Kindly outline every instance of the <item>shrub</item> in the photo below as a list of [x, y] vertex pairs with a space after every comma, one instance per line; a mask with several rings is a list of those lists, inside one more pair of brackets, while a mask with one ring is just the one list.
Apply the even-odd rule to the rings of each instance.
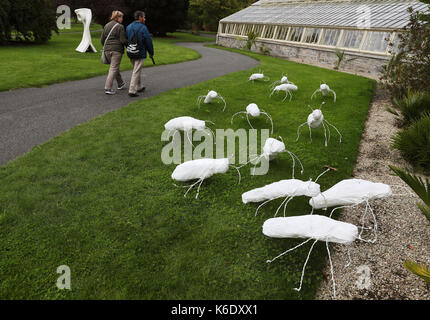
[[247, 50], [251, 50], [252, 46], [255, 45], [257, 37], [257, 35], [254, 31], [250, 31], [247, 36], [247, 41], [245, 46]]
[[[21, 41], [32, 41], [40, 43], [45, 42], [49, 40], [53, 31], [57, 32], [58, 30], [56, 24], [56, 13], [52, 9], [50, 0], [0, 0], [0, 42], [4, 44], [12, 40]], [[14, 38], [12, 35], [14, 32]]]
[[398, 52], [393, 54], [392, 58], [385, 67], [381, 79], [394, 97], [401, 98], [407, 96], [409, 87], [416, 91], [423, 91], [430, 92], [430, 34], [428, 26], [421, 19], [424, 15], [419, 12], [414, 12], [409, 8], [411, 14], [408, 26], [404, 28], [404, 32], [399, 34], [399, 39]]
[[423, 92], [415, 92], [409, 91], [407, 97], [401, 98], [393, 98], [393, 104], [394, 108], [387, 108], [388, 111], [397, 116], [397, 118], [401, 126], [408, 126], [415, 121], [419, 120], [424, 113], [430, 113], [430, 94]]
[[421, 119], [411, 124], [410, 127], [396, 134], [393, 138], [393, 147], [399, 150], [404, 158], [417, 168], [423, 170], [425, 174], [430, 174], [430, 114], [425, 114]]

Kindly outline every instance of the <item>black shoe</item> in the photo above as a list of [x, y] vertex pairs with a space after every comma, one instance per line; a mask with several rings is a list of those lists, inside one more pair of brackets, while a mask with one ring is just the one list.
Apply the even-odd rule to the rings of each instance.
[[127, 94], [131, 97], [139, 97], [139, 95], [137, 94], [131, 93]]
[[142, 87], [141, 89], [137, 91], [137, 92], [141, 93], [145, 91], [146, 89], [146, 87]]

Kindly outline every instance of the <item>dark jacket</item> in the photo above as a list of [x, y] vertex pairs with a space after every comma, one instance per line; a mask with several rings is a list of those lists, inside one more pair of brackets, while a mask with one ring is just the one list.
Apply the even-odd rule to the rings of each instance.
[[152, 56], [154, 55], [154, 51], [152, 39], [150, 34], [146, 26], [146, 25], [145, 25], [139, 22], [135, 21], [129, 25], [126, 30], [126, 35], [129, 41], [133, 40], [134, 34], [137, 34], [139, 43], [141, 48], [145, 48], [141, 54], [141, 59], [146, 59], [147, 55], [147, 51], [151, 57]]
[[[101, 38], [101, 42], [105, 47], [105, 51], [112, 51], [124, 53], [124, 47], [127, 46], [128, 42], [126, 37], [125, 30], [124, 26], [113, 20], [105, 25]], [[105, 45], [105, 42], [109, 34], [112, 29], [117, 23], [119, 25], [114, 29]]]

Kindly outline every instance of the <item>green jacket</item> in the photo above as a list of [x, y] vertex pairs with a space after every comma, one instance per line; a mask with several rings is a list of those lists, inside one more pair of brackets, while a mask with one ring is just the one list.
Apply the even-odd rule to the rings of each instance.
[[124, 53], [124, 47], [128, 45], [128, 41], [126, 37], [124, 25], [120, 24], [114, 29], [107, 42], [106, 41], [109, 34], [112, 29], [118, 22], [112, 21], [105, 25], [101, 38], [101, 42], [105, 47], [104, 51], [113, 51], [117, 52]]

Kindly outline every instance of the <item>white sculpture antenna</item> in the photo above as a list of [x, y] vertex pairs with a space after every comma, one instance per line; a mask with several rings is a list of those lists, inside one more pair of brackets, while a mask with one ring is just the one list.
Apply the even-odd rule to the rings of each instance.
[[78, 20], [84, 24], [84, 29], [83, 36], [82, 40], [80, 44], [76, 49], [76, 51], [83, 53], [87, 52], [90, 48], [93, 52], [97, 52], [97, 51], [92, 42], [90, 28], [91, 23], [92, 19], [92, 12], [90, 9], [86, 8], [82, 8], [80, 9], [76, 9], [75, 12], [77, 16]]

